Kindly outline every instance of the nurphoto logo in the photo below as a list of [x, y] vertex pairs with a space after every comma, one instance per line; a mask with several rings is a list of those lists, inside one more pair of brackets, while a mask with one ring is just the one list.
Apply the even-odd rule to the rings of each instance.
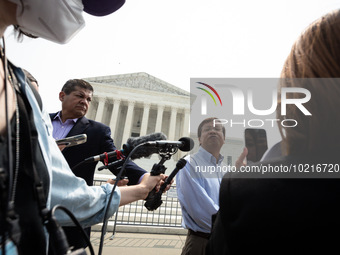
[[[201, 109], [202, 115], [206, 115], [207, 113], [207, 99], [205, 95], [202, 95], [201, 100], [202, 103], [201, 104], [202, 108]], [[211, 86], [205, 83], [201, 82], [196, 82], [199, 84], [203, 85], [211, 90], [217, 97], [219, 101], [221, 106], [222, 106], [222, 101], [219, 95], [215, 89]], [[217, 105], [217, 103], [212, 93], [208, 90], [204, 88], [200, 87], [195, 87], [205, 92], [211, 97], [215, 104], [216, 107]]]
[[[219, 118], [219, 124], [230, 124], [231, 126], [242, 125], [245, 127], [256, 128], [262, 127], [267, 123], [273, 128], [275, 123], [280, 121], [274, 116], [277, 110], [278, 102], [282, 105], [279, 114], [286, 117], [287, 111], [287, 107], [295, 107], [306, 116], [312, 116], [311, 112], [303, 105], [311, 100], [311, 94], [308, 89], [300, 87], [287, 87], [277, 88], [277, 80], [264, 81], [272, 84], [260, 84], [264, 80], [252, 79], [240, 79], [236, 80], [224, 79], [211, 79], [211, 82], [194, 81], [196, 88], [196, 92], [200, 101], [200, 110], [201, 116], [211, 115], [215, 110], [219, 111], [219, 115], [230, 116], [227, 118]], [[285, 127], [294, 127], [298, 125], [297, 120], [284, 118], [279, 124]], [[300, 96], [291, 97], [292, 94]], [[237, 85], [238, 81], [242, 86]], [[202, 86], [197, 86], [198, 83]], [[204, 92], [199, 93], [199, 90]], [[219, 108], [214, 107], [219, 106]]]

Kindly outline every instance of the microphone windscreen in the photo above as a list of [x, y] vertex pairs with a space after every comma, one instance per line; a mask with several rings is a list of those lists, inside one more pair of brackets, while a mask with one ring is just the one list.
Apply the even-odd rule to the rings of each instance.
[[183, 145], [179, 147], [180, 150], [186, 152], [192, 150], [194, 146], [194, 140], [189, 137], [183, 137], [179, 139], [183, 144]]
[[[143, 136], [137, 137], [131, 137], [127, 140], [127, 144], [131, 147], [134, 148], [139, 145], [148, 142], [152, 141], [165, 140], [167, 139], [166, 135], [160, 132], [156, 133], [154, 133]], [[153, 146], [141, 146], [141, 147], [135, 150], [131, 157], [132, 161], [134, 159], [145, 157], [148, 157], [153, 154], [158, 152], [158, 148], [157, 148]]]

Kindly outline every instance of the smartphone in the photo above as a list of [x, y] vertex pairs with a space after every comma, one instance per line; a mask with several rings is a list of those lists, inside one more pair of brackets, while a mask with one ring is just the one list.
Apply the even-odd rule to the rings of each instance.
[[267, 150], [268, 148], [266, 131], [263, 129], [262, 129], [249, 128], [245, 129], [245, 145], [248, 150], [247, 161], [248, 165], [250, 163], [254, 163], [260, 161], [262, 157]]
[[72, 137], [67, 137], [62, 139], [56, 140], [57, 145], [66, 145], [66, 147], [69, 147], [81, 144], [86, 142], [87, 140], [87, 135], [85, 134], [79, 134], [81, 135], [70, 136]]

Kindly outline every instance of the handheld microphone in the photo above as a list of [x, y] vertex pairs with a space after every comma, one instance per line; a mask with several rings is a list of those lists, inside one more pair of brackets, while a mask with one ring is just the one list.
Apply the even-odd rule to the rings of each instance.
[[[98, 168], [98, 171], [100, 171], [104, 169], [116, 170], [121, 168], [125, 161], [125, 159], [121, 159], [117, 160], [113, 162], [109, 163], [106, 165], [104, 165]], [[116, 175], [115, 172], [114, 174]]]
[[146, 199], [144, 206], [150, 211], [156, 210], [163, 202], [161, 198], [162, 196], [162, 194], [168, 184], [170, 184], [175, 175], [177, 174], [179, 170], [180, 170], [185, 166], [187, 162], [185, 159], [182, 158], [176, 163], [176, 167], [161, 186], [158, 192], [155, 192], [155, 190], [151, 191]]
[[[147, 135], [139, 137], [130, 137], [127, 141], [127, 143], [123, 145], [123, 149], [121, 150], [117, 150], [101, 154], [87, 158], [84, 160], [86, 163], [90, 162], [94, 162], [102, 160], [104, 160], [107, 156], [108, 158], [117, 157], [117, 154], [122, 154], [126, 157], [132, 150], [132, 149], [141, 144], [152, 141], [163, 140], [167, 138], [165, 134], [164, 134], [160, 132], [158, 133], [154, 133]], [[141, 148], [137, 149], [133, 155], [131, 155], [131, 160], [144, 157], [148, 157], [154, 153], [158, 153], [158, 149], [156, 148], [151, 147], [147, 148], [143, 146], [143, 148]]]
[[147, 142], [146, 145], [157, 147], [177, 147], [182, 151], [186, 152], [191, 150], [194, 146], [194, 140], [189, 137], [183, 137], [176, 141], [172, 141], [164, 140]]

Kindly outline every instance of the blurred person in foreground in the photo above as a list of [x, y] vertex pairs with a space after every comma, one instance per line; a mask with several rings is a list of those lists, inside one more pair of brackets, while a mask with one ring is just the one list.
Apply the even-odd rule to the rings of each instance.
[[[312, 114], [307, 116], [293, 104], [287, 104], [287, 115], [281, 115], [282, 102], [280, 92], [278, 98], [277, 118], [281, 121], [285, 119], [293, 119], [297, 121], [298, 125], [294, 127], [280, 127], [283, 146], [283, 156], [255, 164], [259, 166], [303, 166], [306, 171], [284, 176], [274, 173], [268, 177], [249, 178], [245, 175], [235, 174], [226, 174], [223, 178], [220, 191], [220, 208], [213, 226], [212, 234], [207, 249], [207, 254], [340, 254], [340, 248], [338, 243], [340, 224], [340, 208], [338, 204], [340, 197], [340, 184], [338, 168], [340, 163], [340, 113], [340, 84], [339, 79], [328, 79], [340, 77], [340, 11], [336, 10], [327, 14], [310, 25], [301, 35], [294, 44], [282, 70], [279, 90], [285, 87], [307, 89], [311, 94], [311, 99], [302, 105]], [[328, 172], [311, 173], [312, 166], [317, 167], [319, 163]], [[287, 98], [292, 99], [302, 98], [303, 94], [297, 92], [287, 93]], [[328, 170], [334, 167], [333, 173]]]
[[26, 77], [36, 90], [39, 91], [39, 86], [38, 82], [32, 74], [25, 69], [22, 69]]
[[186, 241], [182, 251], [182, 255], [194, 255], [205, 254], [205, 248], [210, 236], [211, 228], [211, 217], [219, 210], [219, 204], [218, 200], [220, 184], [224, 173], [218, 171], [206, 172], [207, 169], [214, 169], [225, 166], [227, 168], [223, 161], [224, 157], [220, 153], [221, 149], [225, 142], [225, 127], [221, 125], [214, 125], [214, 120], [218, 118], [211, 117], [203, 120], [198, 127], [197, 133], [200, 145], [197, 153], [190, 155], [185, 158], [188, 163], [177, 175], [176, 182], [178, 198], [181, 206], [183, 219], [182, 226], [188, 230]]
[[[67, 208], [72, 212], [84, 227], [103, 222], [105, 210], [109, 210], [108, 216], [112, 216], [119, 206], [141, 199], [145, 199], [150, 192], [165, 176], [150, 176], [146, 174], [139, 185], [117, 188], [114, 192], [112, 202], [108, 205], [108, 199], [113, 187], [110, 183], [99, 187], [89, 187], [83, 179], [77, 177], [73, 174], [55, 142], [52, 136], [52, 126], [48, 113], [44, 110], [37, 92], [26, 78], [22, 69], [15, 66], [6, 58], [3, 35], [8, 26], [14, 25], [18, 31], [28, 35], [32, 35], [60, 43], [65, 43], [84, 26], [83, 11], [96, 16], [108, 15], [121, 7], [125, 1], [99, 0], [95, 1], [89, 0], [60, 1], [56, 0], [0, 0], [0, 34], [2, 38], [2, 44], [0, 48], [0, 184], [1, 191], [0, 216], [0, 249], [2, 254], [46, 254], [48, 245], [48, 235], [44, 224], [49, 216], [49, 209], [59, 204]], [[58, 211], [55, 215], [59, 223], [63, 225], [69, 225], [73, 224], [68, 216]]]

